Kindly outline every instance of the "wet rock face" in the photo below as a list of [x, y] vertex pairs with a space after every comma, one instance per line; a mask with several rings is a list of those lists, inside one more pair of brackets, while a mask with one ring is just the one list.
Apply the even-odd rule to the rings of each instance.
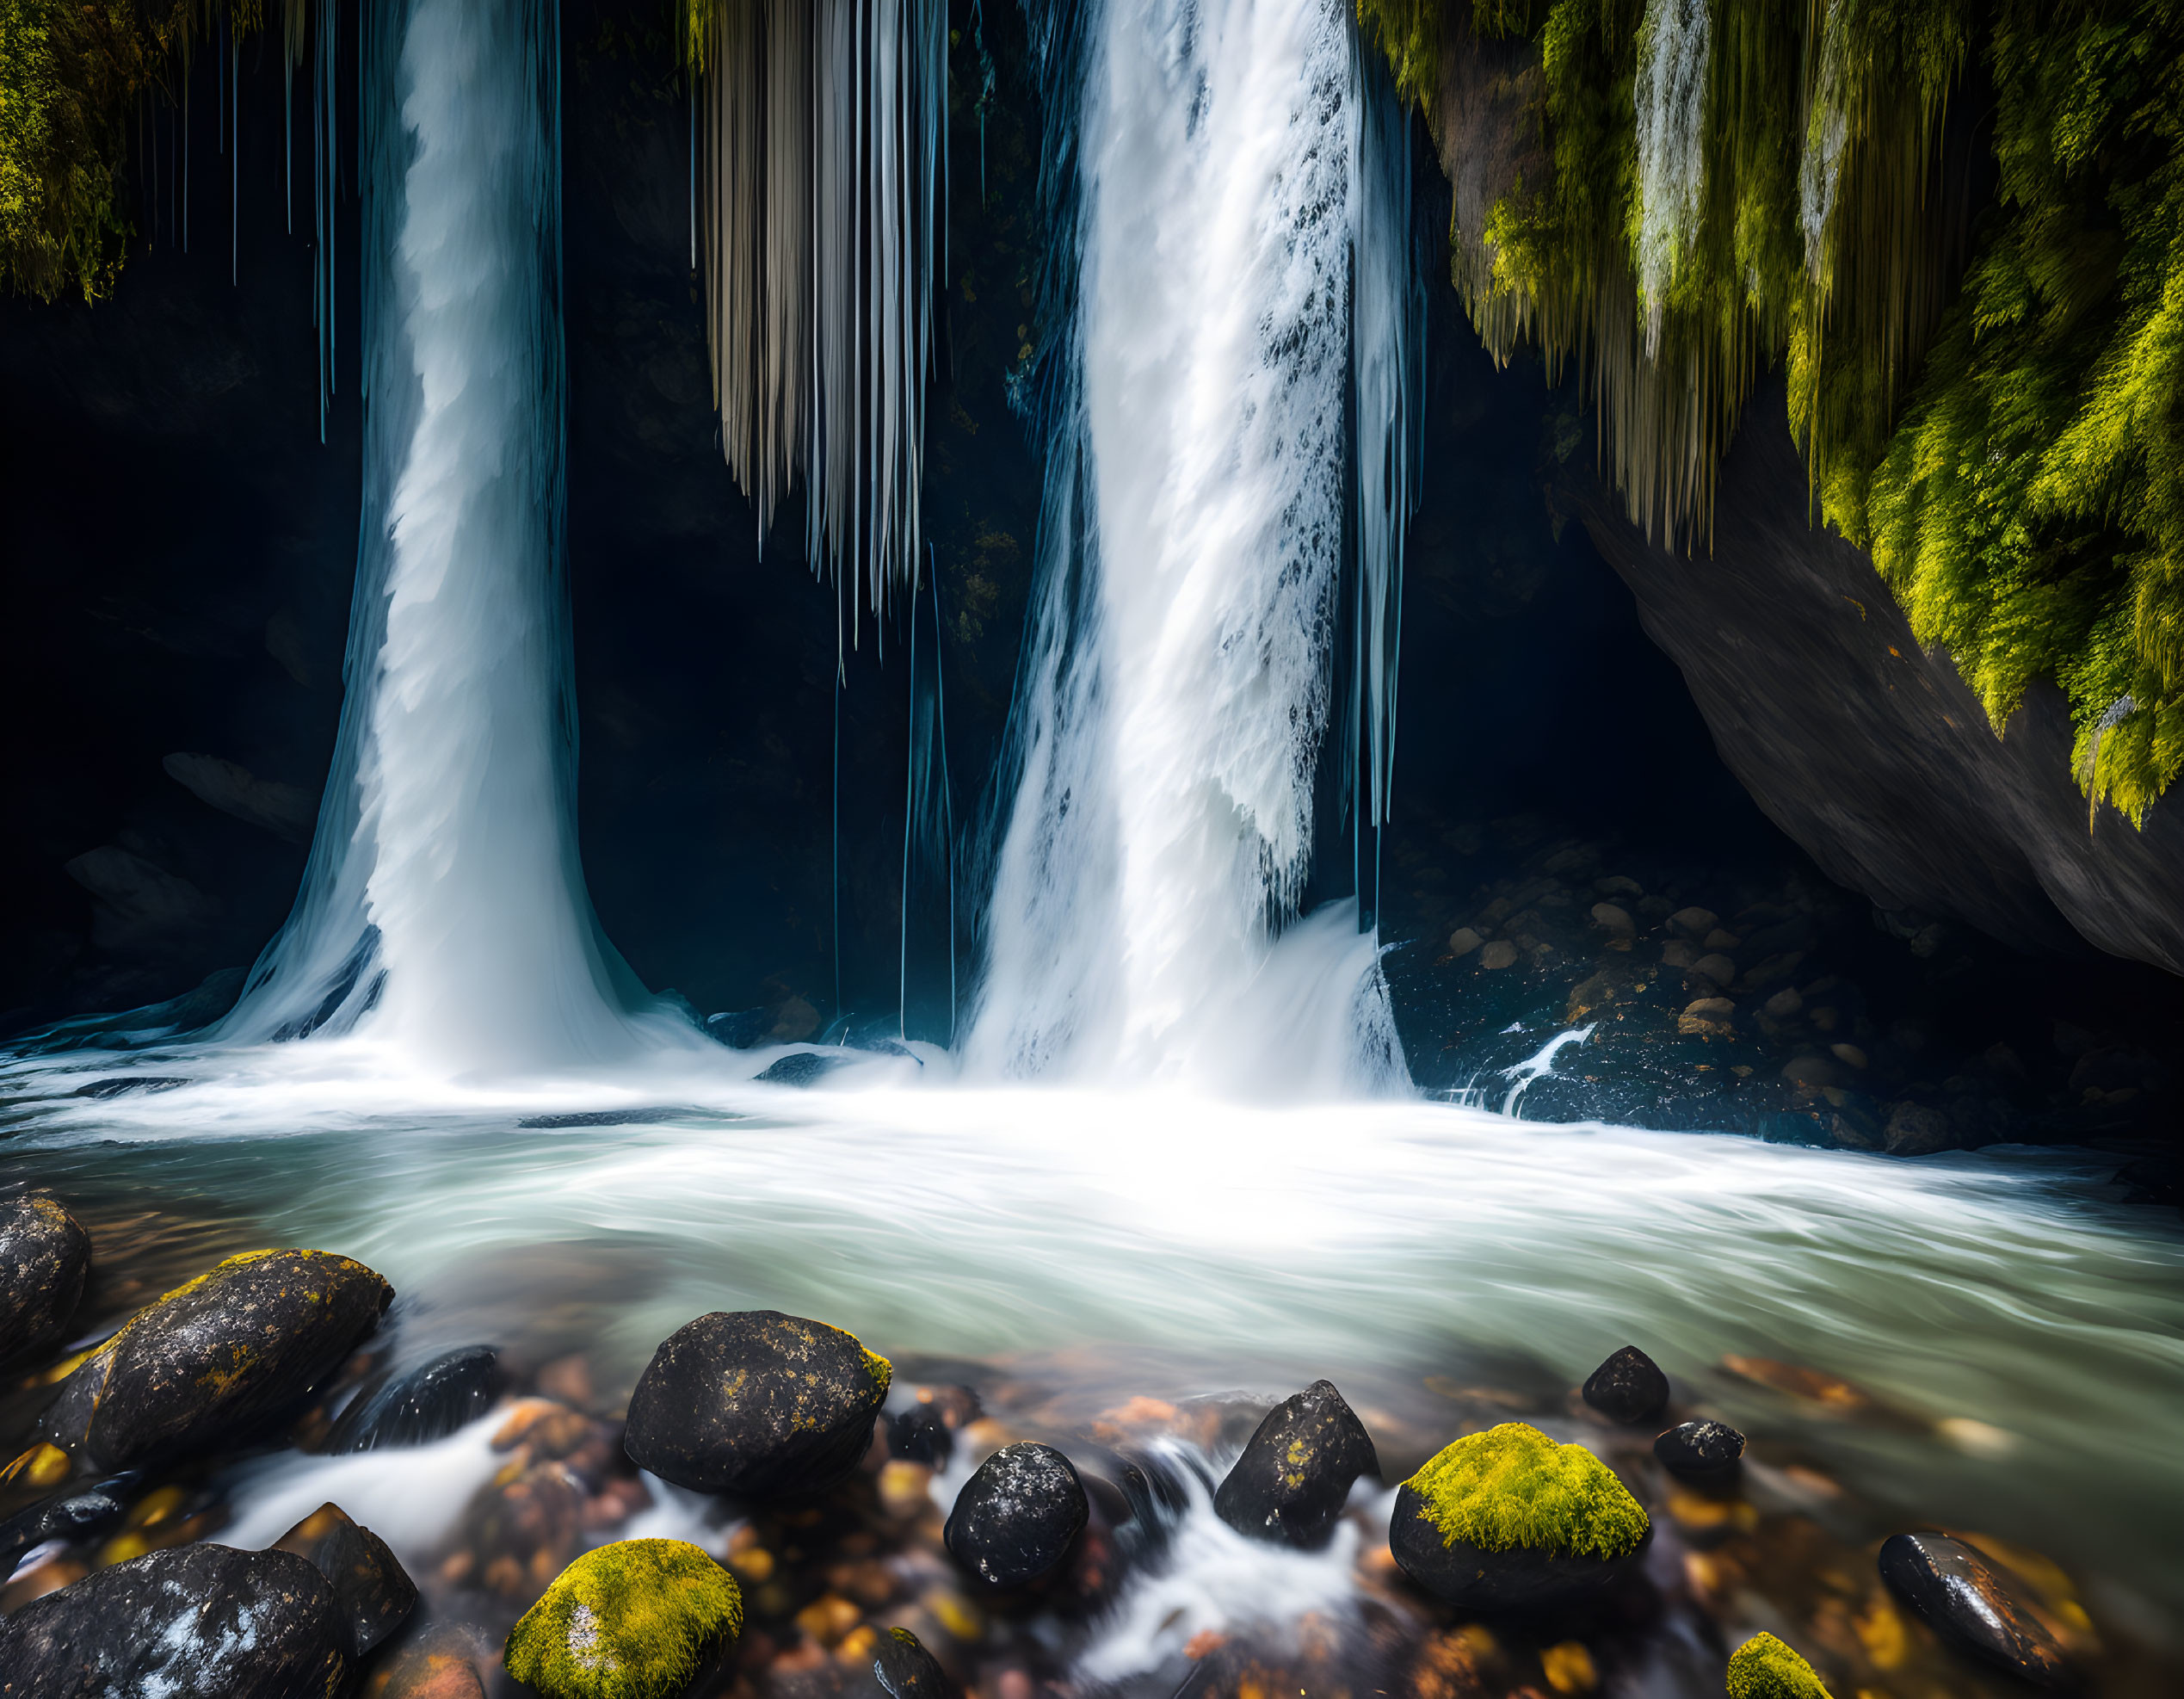
[[392, 1288], [372, 1270], [347, 1258], [317, 1251], [279, 1250], [235, 1257], [139, 1312], [107, 1344], [71, 1374], [40, 1423], [43, 1435], [102, 1469], [117, 1469], [178, 1455], [279, 1412], [321, 1383], [375, 1327], [392, 1296]]
[[272, 1548], [305, 1558], [324, 1577], [333, 1592], [336, 1622], [343, 1634], [343, 1648], [352, 1659], [361, 1659], [394, 1633], [407, 1620], [417, 1601], [417, 1589], [387, 1546], [373, 1532], [355, 1523], [334, 1504], [326, 1504], [288, 1531]]
[[1634, 1346], [1625, 1346], [1612, 1355], [1587, 1379], [1581, 1392], [1585, 1402], [1613, 1420], [1628, 1424], [1644, 1422], [1657, 1416], [1668, 1401], [1669, 1390], [1666, 1377], [1649, 1356]]
[[1066, 1456], [1050, 1446], [1026, 1442], [1004, 1446], [984, 1461], [962, 1489], [944, 1529], [944, 1544], [958, 1562], [992, 1586], [1015, 1586], [1036, 1579], [1060, 1564], [1089, 1518], [1089, 1502], [1082, 1481]]
[[1687, 1477], [1703, 1478], [1725, 1473], [1739, 1461], [1745, 1448], [1745, 1436], [1726, 1424], [1707, 1419], [1682, 1424], [1657, 1436], [1653, 1444], [1656, 1458], [1672, 1473]]
[[1308, 1549], [1324, 1545], [1358, 1476], [1379, 1472], [1377, 1454], [1362, 1424], [1331, 1382], [1322, 1380], [1280, 1404], [1264, 1419], [1215, 1494], [1215, 1510], [1222, 1520], [1242, 1533]]
[[312, 1564], [286, 1551], [246, 1552], [212, 1544], [191, 1544], [159, 1551], [99, 1571], [0, 1620], [0, 1695], [49, 1699], [93, 1699], [93, 1696], [160, 1694], [170, 1699], [294, 1699], [338, 1693], [349, 1675], [331, 1588]]
[[0, 1368], [29, 1359], [59, 1343], [83, 1294], [90, 1260], [89, 1236], [65, 1208], [47, 1194], [32, 1193], [0, 1201]]
[[662, 1344], [637, 1382], [629, 1409], [624, 1449], [639, 1467], [684, 1487], [762, 1500], [822, 1492], [850, 1474], [871, 1443], [874, 1422], [891, 1379], [891, 1368], [842, 1330], [770, 1311], [711, 1313], [686, 1325]]
[[360, 1395], [340, 1416], [325, 1448], [333, 1454], [362, 1451], [386, 1446], [420, 1445], [446, 1436], [490, 1410], [505, 1384], [491, 1347], [472, 1346], [449, 1351], [401, 1376]]
[[1978, 1659], [2045, 1689], [2062, 1691], [2076, 1685], [2076, 1675], [2059, 1644], [2012, 1590], [2005, 1572], [1975, 1548], [1938, 1534], [1895, 1535], [1882, 1545], [1879, 1562], [1880, 1574], [1891, 1591], [1943, 1637]]

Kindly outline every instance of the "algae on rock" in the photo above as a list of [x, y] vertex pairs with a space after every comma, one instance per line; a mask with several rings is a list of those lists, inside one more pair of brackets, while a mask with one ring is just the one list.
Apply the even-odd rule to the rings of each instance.
[[602, 1546], [572, 1561], [512, 1630], [505, 1646], [508, 1673], [552, 1699], [671, 1699], [702, 1671], [710, 1657], [740, 1634], [743, 1612], [740, 1591], [733, 1578], [701, 1548], [685, 1541], [641, 1538]]

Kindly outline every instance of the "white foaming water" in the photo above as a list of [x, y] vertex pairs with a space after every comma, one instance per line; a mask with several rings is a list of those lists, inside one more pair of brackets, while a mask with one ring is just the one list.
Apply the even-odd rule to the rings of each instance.
[[1675, 271], [1699, 226], [1705, 166], [1703, 126], [1712, 37], [1706, 0], [1650, 0], [1644, 22], [1634, 94], [1640, 222], [1638, 241], [1640, 292], [1647, 310], [1647, 355], [1657, 357], [1663, 312]]
[[[1056, 448], [1042, 547], [1083, 554], [1046, 561], [1019, 727], [1024, 771], [996, 872], [985, 981], [967, 1055], [975, 1072], [1187, 1084], [1232, 1093], [1337, 1096], [1401, 1075], [1375, 944], [1341, 905], [1288, 927], [1311, 863], [1314, 775], [1329, 717], [1336, 585], [1342, 557], [1352, 356], [1351, 265], [1359, 232], [1361, 83], [1354, 28], [1340, 0], [1110, 0], [1090, 15], [1081, 110], [1081, 386]], [[1403, 268], [1360, 266], [1360, 275], [1400, 290]], [[1369, 318], [1388, 335], [1403, 318], [1401, 301]]]

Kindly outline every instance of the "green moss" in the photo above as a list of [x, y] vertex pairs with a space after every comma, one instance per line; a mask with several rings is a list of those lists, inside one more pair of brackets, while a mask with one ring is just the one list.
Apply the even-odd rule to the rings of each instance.
[[571, 1563], [511, 1631], [505, 1646], [508, 1673], [552, 1699], [669, 1699], [694, 1678], [711, 1649], [740, 1634], [743, 1615], [740, 1592], [733, 1579], [703, 1550], [685, 1541], [652, 1539], [620, 1541], [595, 1549]]
[[1406, 1484], [1424, 1501], [1420, 1518], [1431, 1522], [1449, 1546], [1460, 1540], [1496, 1553], [1522, 1547], [1615, 1560], [1634, 1552], [1650, 1529], [1647, 1514], [1608, 1468], [1581, 1445], [1560, 1445], [1528, 1424], [1508, 1424], [1455, 1441], [1428, 1461]]
[[1399, 94], [1408, 102], [1429, 108], [1438, 88], [1442, 0], [1355, 0], [1361, 33], [1385, 54]]
[[891, 1386], [892, 1369], [891, 1361], [867, 1350], [863, 1350], [863, 1355], [867, 1369], [879, 1393], [884, 1397]]
[[1731, 1659], [1727, 1672], [1727, 1699], [1832, 1699], [1809, 1663], [1772, 1634], [1761, 1633], [1743, 1644]]

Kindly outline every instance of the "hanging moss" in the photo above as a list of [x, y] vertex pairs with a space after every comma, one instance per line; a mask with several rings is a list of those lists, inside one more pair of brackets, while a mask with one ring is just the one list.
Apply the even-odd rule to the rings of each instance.
[[1357, 15], [1362, 34], [1385, 54], [1400, 95], [1406, 102], [1428, 107], [1437, 89], [1442, 0], [1357, 0]]

